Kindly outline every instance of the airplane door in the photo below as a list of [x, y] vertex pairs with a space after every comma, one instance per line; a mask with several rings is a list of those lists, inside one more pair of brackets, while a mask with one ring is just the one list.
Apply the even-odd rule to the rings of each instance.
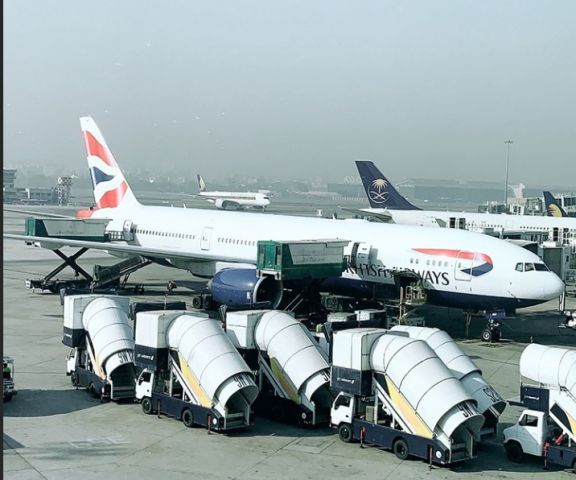
[[474, 257], [468, 258], [470, 256], [470, 252], [459, 251], [455, 265], [455, 272], [454, 270], [455, 279], [461, 281], [470, 281], [473, 276], [468, 273], [463, 272], [465, 269], [470, 273], [473, 267]]
[[213, 228], [211, 227], [205, 227], [202, 232], [201, 241], [201, 250], [209, 250], [210, 248], [210, 244], [212, 236]]
[[123, 226], [123, 239], [128, 242], [134, 240], [134, 229], [133, 222], [128, 219], [124, 221]]

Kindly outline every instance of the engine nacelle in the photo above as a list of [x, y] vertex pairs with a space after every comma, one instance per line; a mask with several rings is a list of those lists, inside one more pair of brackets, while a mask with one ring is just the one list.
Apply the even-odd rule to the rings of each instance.
[[213, 299], [216, 303], [226, 305], [233, 308], [238, 307], [248, 307], [252, 308], [261, 307], [272, 309], [277, 308], [282, 300], [283, 288], [282, 282], [270, 277], [257, 278], [256, 269], [240, 268], [229, 268], [220, 271], [215, 274], [210, 284], [210, 288]]
[[226, 206], [224, 205], [225, 201], [224, 199], [218, 198], [219, 199], [215, 199], [214, 204], [217, 208], [224, 209], [225, 209], [227, 205]]

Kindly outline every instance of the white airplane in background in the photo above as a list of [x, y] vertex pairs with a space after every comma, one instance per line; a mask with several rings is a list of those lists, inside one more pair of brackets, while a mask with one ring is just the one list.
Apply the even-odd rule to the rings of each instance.
[[433, 227], [445, 227], [453, 229], [463, 229], [479, 233], [483, 233], [491, 230], [499, 234], [504, 235], [509, 232], [548, 232], [549, 239], [562, 244], [576, 246], [576, 218], [570, 217], [560, 217], [517, 215], [423, 210], [415, 206], [399, 193], [392, 184], [371, 161], [355, 161], [367, 195], [371, 208], [359, 210], [384, 220], [392, 221], [397, 224]]
[[348, 267], [338, 281], [351, 288], [394, 284], [396, 276], [409, 271], [422, 278], [430, 302], [439, 305], [478, 310], [511, 309], [534, 305], [559, 297], [564, 289], [563, 282], [534, 254], [508, 242], [471, 232], [377, 223], [360, 220], [342, 220], [281, 215], [265, 215], [197, 209], [184, 209], [143, 205], [138, 202], [117, 164], [100, 131], [91, 117], [82, 117], [80, 121], [93, 183], [97, 209], [78, 212], [79, 217], [109, 219], [106, 229], [114, 239], [126, 232], [124, 240], [100, 242], [10, 234], [5, 234], [6, 238], [19, 239], [52, 249], [64, 246], [102, 250], [119, 257], [142, 256], [158, 263], [185, 269], [198, 276], [213, 277], [212, 284], [227, 292], [230, 302], [245, 306], [248, 301], [277, 300], [282, 291], [282, 284], [268, 276], [265, 281], [256, 277], [257, 242], [261, 240], [306, 240], [337, 239], [349, 241], [344, 251]]
[[269, 195], [259, 192], [232, 192], [206, 191], [206, 185], [201, 175], [197, 175], [199, 190], [198, 196], [204, 198], [215, 205], [217, 208], [224, 209], [230, 208], [239, 209], [247, 207], [251, 207], [255, 209], [265, 209], [270, 203]]

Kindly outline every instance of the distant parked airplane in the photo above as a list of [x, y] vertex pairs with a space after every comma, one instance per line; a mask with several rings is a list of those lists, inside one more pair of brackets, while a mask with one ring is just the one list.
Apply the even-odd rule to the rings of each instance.
[[548, 191], [544, 191], [543, 193], [545, 205], [547, 211], [547, 215], [553, 217], [568, 217], [567, 213], [562, 207], [558, 201], [552, 194], [552, 193]]
[[246, 207], [251, 207], [255, 209], [263, 209], [271, 203], [268, 195], [260, 192], [232, 192], [210, 191], [206, 191], [206, 185], [204, 180], [201, 175], [197, 175], [199, 190], [198, 196], [205, 198], [208, 201], [214, 204], [217, 208], [224, 209], [242, 209]]
[[497, 214], [449, 211], [440, 211], [422, 210], [411, 203], [399, 193], [392, 184], [371, 161], [355, 161], [367, 195], [371, 208], [360, 210], [381, 220], [402, 224], [463, 229], [483, 233], [493, 231], [501, 234], [523, 232], [548, 232], [549, 239], [563, 244], [576, 245], [576, 218], [568, 217], [564, 218], [540, 216]]

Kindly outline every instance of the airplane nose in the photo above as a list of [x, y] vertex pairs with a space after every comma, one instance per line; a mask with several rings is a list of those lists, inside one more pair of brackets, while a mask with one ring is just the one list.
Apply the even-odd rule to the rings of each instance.
[[564, 291], [565, 285], [563, 281], [554, 273], [550, 271], [550, 277], [543, 286], [543, 292], [545, 299], [549, 300], [560, 297]]

